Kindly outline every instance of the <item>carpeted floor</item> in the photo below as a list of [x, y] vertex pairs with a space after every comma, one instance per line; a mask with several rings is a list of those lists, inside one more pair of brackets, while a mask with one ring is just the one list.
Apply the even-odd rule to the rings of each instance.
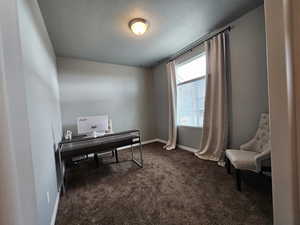
[[[108, 163], [113, 159], [104, 159], [103, 164], [97, 170], [93, 161], [82, 163], [79, 167], [74, 169], [72, 174], [69, 178], [67, 194], [61, 197], [57, 217], [56, 225], [236, 225], [265, 225], [272, 224], [272, 205], [270, 181], [262, 176], [251, 174], [242, 174], [247, 182], [243, 184], [241, 193], [235, 189], [235, 181], [233, 177], [227, 174], [225, 169], [216, 165], [216, 163], [201, 160], [185, 150], [164, 151], [161, 144], [156, 143], [144, 146], [144, 168], [139, 168], [131, 162], [126, 161], [118, 164]], [[130, 159], [129, 151], [125, 150], [120, 152], [119, 156], [121, 160]]]

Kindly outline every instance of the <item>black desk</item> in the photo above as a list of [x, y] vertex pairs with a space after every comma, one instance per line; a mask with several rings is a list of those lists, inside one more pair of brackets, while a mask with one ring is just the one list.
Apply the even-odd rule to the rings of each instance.
[[[65, 192], [65, 162], [75, 157], [80, 156], [92, 154], [96, 157], [98, 153], [103, 153], [108, 152], [114, 150], [117, 163], [118, 161], [118, 153], [117, 148], [131, 146], [131, 160], [135, 163], [140, 167], [143, 167], [142, 149], [140, 131], [138, 130], [129, 130], [127, 131], [110, 134], [108, 134], [94, 138], [85, 136], [76, 137], [71, 140], [64, 140], [60, 143], [59, 154], [60, 167], [61, 171], [62, 177], [61, 183], [63, 188], [63, 192]], [[139, 161], [134, 158], [134, 150], [133, 145], [138, 145], [139, 157]]]

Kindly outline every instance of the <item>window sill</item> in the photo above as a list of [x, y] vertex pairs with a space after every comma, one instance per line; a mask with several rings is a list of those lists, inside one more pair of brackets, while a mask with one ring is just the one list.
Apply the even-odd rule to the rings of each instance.
[[183, 128], [190, 128], [197, 129], [201, 129], [204, 127], [200, 126], [193, 126], [183, 125], [179, 125], [176, 127]]

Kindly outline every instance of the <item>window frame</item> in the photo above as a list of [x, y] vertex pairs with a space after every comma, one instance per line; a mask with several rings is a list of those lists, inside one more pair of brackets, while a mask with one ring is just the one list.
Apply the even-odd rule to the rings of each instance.
[[[191, 62], [192, 61], [204, 55], [206, 55], [206, 53], [205, 51], [201, 51], [201, 53], [199, 53], [196, 55], [194, 55], [177, 64], [176, 63], [176, 68], [184, 65]], [[176, 83], [176, 89], [180, 86], [186, 84], [194, 82], [199, 80], [206, 79], [207, 75], [207, 71], [205, 74], [193, 79], [178, 83]], [[177, 123], [177, 127], [187, 128], [202, 129], [203, 129], [203, 123], [202, 126], [183, 125], [178, 124]], [[176, 106], [176, 111], [178, 110], [177, 107], [178, 107], [178, 103]], [[178, 120], [177, 121], [178, 123]]]
[[199, 77], [186, 81], [182, 82], [177, 84], [177, 86], [179, 86], [190, 83], [196, 81], [203, 79], [205, 79], [206, 75]]

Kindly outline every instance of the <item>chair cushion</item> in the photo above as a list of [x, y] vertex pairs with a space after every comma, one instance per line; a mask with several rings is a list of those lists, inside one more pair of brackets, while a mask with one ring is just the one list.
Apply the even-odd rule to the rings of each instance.
[[255, 157], [258, 153], [257, 152], [240, 150], [227, 149], [225, 153], [227, 158], [229, 159], [231, 163], [236, 169], [247, 170], [256, 171]]

